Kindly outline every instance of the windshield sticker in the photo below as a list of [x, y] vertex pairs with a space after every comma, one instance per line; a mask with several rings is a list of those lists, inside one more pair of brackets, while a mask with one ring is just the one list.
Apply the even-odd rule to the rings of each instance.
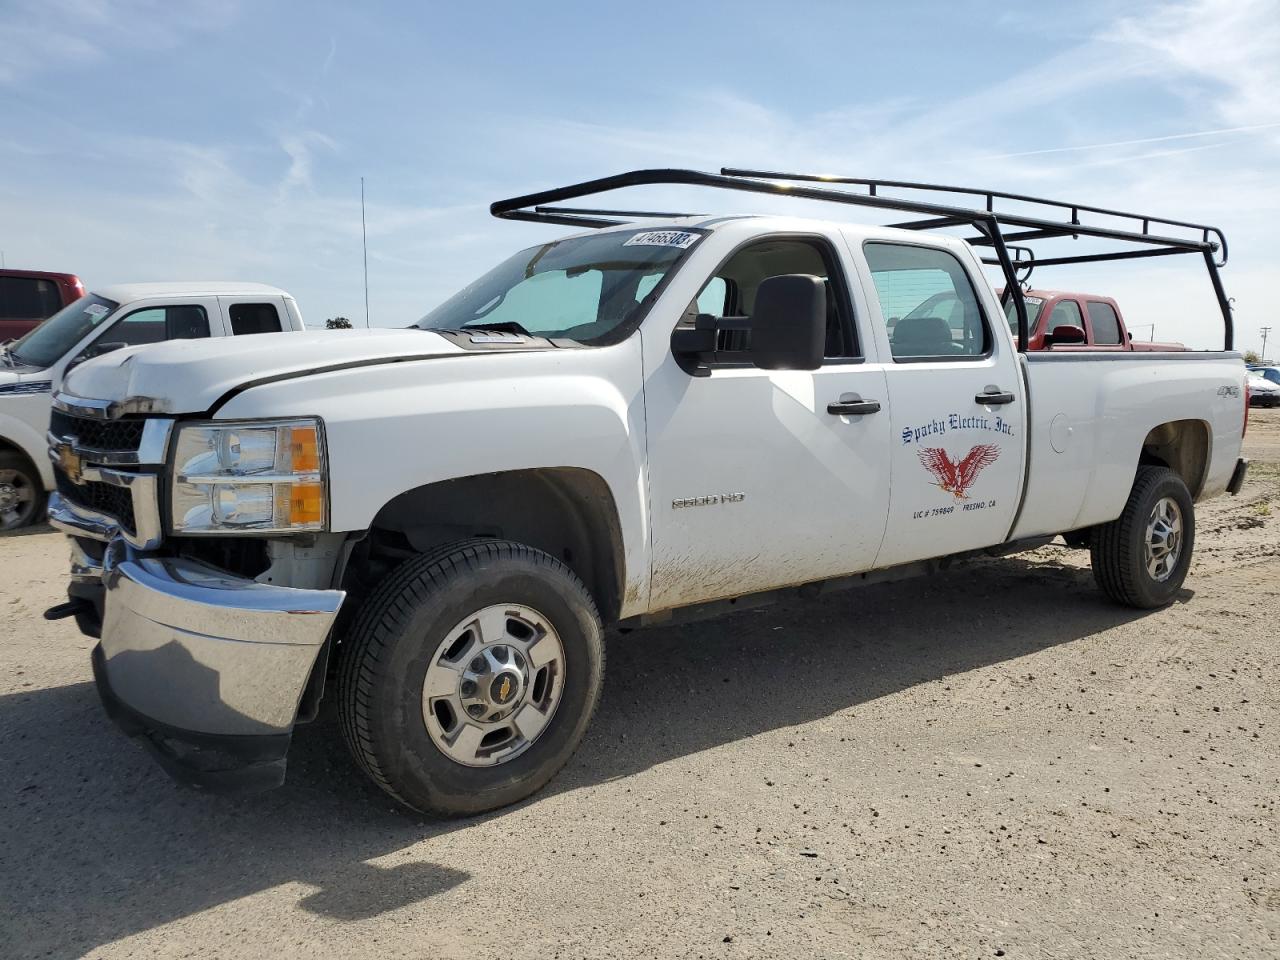
[[681, 249], [688, 249], [699, 238], [698, 234], [680, 231], [651, 231], [636, 234], [624, 242], [623, 246], [654, 246], [673, 247]]
[[84, 309], [85, 315], [89, 317], [92, 323], [97, 324], [105, 316], [110, 312], [108, 307], [103, 304], [94, 303], [87, 305]]
[[1030, 297], [1023, 296], [1023, 299], [1026, 304], [1034, 306], [1040, 305], [1044, 302], [1042, 298]]

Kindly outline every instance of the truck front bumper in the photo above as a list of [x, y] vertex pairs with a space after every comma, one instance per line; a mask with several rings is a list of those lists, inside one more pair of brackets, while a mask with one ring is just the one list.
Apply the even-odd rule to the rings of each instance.
[[[102, 609], [101, 641], [93, 653], [94, 679], [107, 712], [129, 735], [142, 737], [169, 773], [184, 782], [214, 790], [263, 789], [283, 783], [286, 755], [302, 693], [343, 601], [343, 591], [298, 589], [258, 583], [192, 560], [141, 554], [120, 540], [112, 540], [101, 563]], [[81, 563], [75, 583], [81, 589], [90, 574]]]

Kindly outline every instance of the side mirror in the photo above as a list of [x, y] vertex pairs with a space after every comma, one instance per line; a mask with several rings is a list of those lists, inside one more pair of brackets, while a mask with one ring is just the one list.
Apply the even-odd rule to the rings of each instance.
[[693, 327], [677, 327], [673, 332], [671, 341], [672, 351], [678, 360], [695, 363], [708, 361], [717, 349], [717, 332], [716, 317], [709, 314], [696, 314]]
[[1082, 328], [1072, 325], [1063, 324], [1055, 327], [1044, 337], [1045, 346], [1062, 345], [1085, 344], [1087, 340], [1085, 332]]
[[751, 321], [751, 339], [748, 355], [753, 365], [760, 369], [775, 370], [814, 370], [821, 366], [825, 350], [827, 318], [826, 291], [824, 281], [817, 276], [796, 274], [772, 277], [763, 281], [757, 291]]
[[751, 320], [744, 317], [719, 317], [709, 314], [696, 314], [692, 328], [684, 325], [673, 330], [671, 341], [672, 352], [678, 364], [688, 373], [695, 376], [706, 376], [709, 372], [705, 365], [725, 361], [742, 363], [747, 357], [745, 353], [750, 338]]

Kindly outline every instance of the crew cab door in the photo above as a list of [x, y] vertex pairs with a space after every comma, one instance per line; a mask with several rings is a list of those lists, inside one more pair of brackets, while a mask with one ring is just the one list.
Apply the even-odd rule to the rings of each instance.
[[[759, 283], [771, 276], [795, 274], [822, 275], [828, 282], [828, 330], [826, 360], [818, 370], [762, 371], [745, 362], [712, 363], [690, 373], [678, 364], [671, 351], [671, 330], [645, 326], [645, 397], [652, 540], [652, 582], [649, 609], [657, 610], [826, 578], [871, 567], [883, 534], [888, 495], [889, 416], [884, 369], [863, 349], [868, 331], [862, 299], [851, 300], [847, 256], [822, 236], [780, 235], [753, 240], [729, 253], [709, 275], [681, 322], [689, 324], [697, 313], [750, 317]], [[853, 416], [827, 410], [829, 405], [860, 399], [879, 402], [879, 411]]]
[[1005, 540], [1017, 510], [1023, 475], [1025, 400], [1018, 358], [999, 309], [968, 248], [872, 240], [851, 242], [869, 290], [874, 288], [882, 343], [892, 360], [887, 371], [892, 442], [889, 460], [892, 482], [886, 534], [875, 565], [881, 567], [998, 544]]

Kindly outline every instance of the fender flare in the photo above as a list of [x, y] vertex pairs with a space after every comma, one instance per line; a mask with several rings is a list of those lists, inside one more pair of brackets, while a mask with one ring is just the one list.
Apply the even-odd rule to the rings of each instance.
[[38, 432], [28, 423], [10, 414], [0, 412], [0, 448], [9, 447], [23, 453], [32, 463], [39, 475], [47, 492], [54, 488], [54, 476], [51, 463], [47, 455], [48, 446], [46, 437]]

